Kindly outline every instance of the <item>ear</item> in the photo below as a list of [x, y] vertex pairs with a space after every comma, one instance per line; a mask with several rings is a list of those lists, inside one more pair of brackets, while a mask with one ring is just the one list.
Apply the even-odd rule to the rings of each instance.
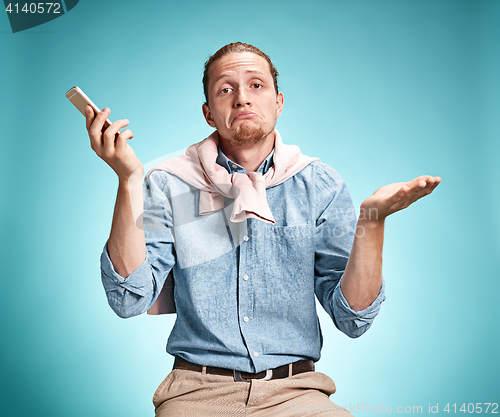
[[206, 121], [210, 126], [216, 128], [215, 123], [212, 118], [211, 112], [208, 105], [207, 104], [203, 104], [202, 107], [203, 114], [205, 118]]
[[282, 92], [280, 92], [277, 94], [276, 101], [276, 115], [277, 119], [281, 114], [283, 109], [284, 103], [284, 97]]

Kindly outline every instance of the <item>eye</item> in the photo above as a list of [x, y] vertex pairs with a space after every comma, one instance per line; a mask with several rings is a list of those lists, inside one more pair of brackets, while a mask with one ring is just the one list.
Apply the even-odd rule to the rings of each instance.
[[220, 94], [227, 94], [230, 90], [231, 89], [227, 87], [223, 89], [220, 91]]
[[258, 83], [254, 83], [252, 86], [256, 89], [260, 89], [262, 86], [262, 85]]

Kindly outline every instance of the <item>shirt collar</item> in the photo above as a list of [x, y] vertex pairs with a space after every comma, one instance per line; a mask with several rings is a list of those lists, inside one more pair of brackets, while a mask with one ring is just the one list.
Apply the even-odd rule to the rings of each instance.
[[[243, 173], [247, 173], [243, 167], [227, 158], [225, 154], [224, 154], [221, 149], [218, 145], [218, 155], [216, 161], [216, 163], [220, 165], [225, 168], [231, 174], [238, 172]], [[256, 172], [260, 172], [263, 176], [274, 164], [273, 159], [274, 152], [274, 148], [259, 167]]]

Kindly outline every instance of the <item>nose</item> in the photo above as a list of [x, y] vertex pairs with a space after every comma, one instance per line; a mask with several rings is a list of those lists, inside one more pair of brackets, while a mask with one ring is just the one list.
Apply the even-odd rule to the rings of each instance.
[[239, 87], [235, 96], [235, 107], [242, 107], [246, 105], [251, 107], [251, 103], [247, 93], [244, 88]]

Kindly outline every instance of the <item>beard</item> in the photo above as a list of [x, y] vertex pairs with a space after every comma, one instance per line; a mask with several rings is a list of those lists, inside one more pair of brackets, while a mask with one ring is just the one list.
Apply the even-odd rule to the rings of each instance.
[[253, 145], [257, 144], [262, 141], [270, 134], [274, 131], [274, 127], [268, 132], [263, 130], [262, 126], [252, 123], [242, 123], [236, 130], [231, 141], [235, 144], [240, 145]]

